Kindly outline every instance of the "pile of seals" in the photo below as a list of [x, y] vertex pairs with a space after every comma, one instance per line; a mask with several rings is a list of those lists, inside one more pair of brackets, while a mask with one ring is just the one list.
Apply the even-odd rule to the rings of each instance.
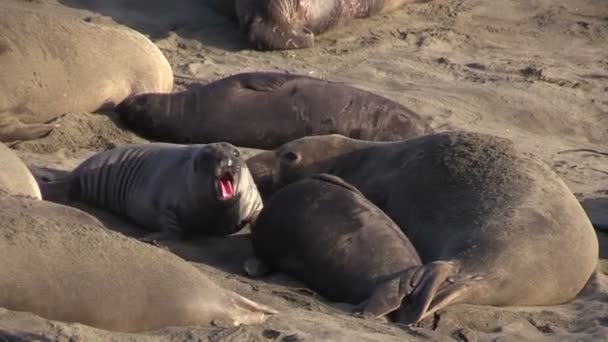
[[[0, 270], [0, 308], [37, 313], [43, 317], [121, 331], [139, 331], [179, 325], [206, 325], [223, 320], [232, 325], [261, 323], [278, 311], [218, 286], [187, 262], [172, 253], [143, 242], [204, 236], [228, 236], [250, 226], [254, 256], [243, 265], [248, 276], [261, 277], [275, 270], [297, 278], [331, 301], [352, 304], [352, 313], [364, 317], [388, 316], [391, 320], [411, 325], [456, 302], [485, 305], [553, 305], [573, 300], [590, 278], [598, 263], [598, 241], [588, 216], [564, 182], [537, 157], [519, 150], [511, 141], [487, 134], [460, 131], [436, 133], [418, 114], [391, 100], [349, 85], [302, 76], [267, 72], [239, 74], [172, 94], [173, 73], [161, 51], [143, 35], [115, 24], [101, 24], [69, 14], [63, 16], [18, 9], [9, 2], [0, 5], [0, 62], [11, 70], [0, 84], [0, 141], [35, 139], [51, 132], [53, 125], [46, 122], [68, 111], [115, 110], [128, 128], [161, 142], [113, 147], [85, 159], [64, 178], [51, 183], [67, 204], [51, 203], [24, 163], [8, 148], [0, 143], [0, 156], [5, 164], [0, 171], [0, 255], [5, 262]], [[257, 46], [276, 49], [311, 46], [313, 34], [322, 32], [345, 18], [363, 17], [393, 9], [411, 1], [272, 1], [233, 1], [221, 9], [237, 18]], [[107, 230], [97, 219], [71, 206], [80, 201], [109, 211], [152, 233], [139, 241]], [[268, 149], [246, 161], [236, 146]], [[110, 47], [92, 58], [87, 54], [96, 44]], [[88, 88], [92, 83], [108, 85], [102, 90]], [[24, 72], [31, 63], [41, 70]], [[124, 64], [108, 61], [120, 55]], [[34, 92], [30, 85], [43, 85]], [[60, 99], [66, 93], [73, 101]]]

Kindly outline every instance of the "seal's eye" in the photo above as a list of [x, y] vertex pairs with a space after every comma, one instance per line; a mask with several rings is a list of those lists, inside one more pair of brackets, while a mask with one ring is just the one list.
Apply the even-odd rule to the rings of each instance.
[[301, 160], [301, 156], [297, 153], [292, 151], [287, 151], [282, 155], [282, 159], [288, 163], [293, 164], [297, 163]]
[[240, 155], [240, 151], [239, 151], [235, 149], [235, 151], [234, 149], [232, 153], [233, 155], [233, 156], [237, 158], [240, 157], [241, 153]]

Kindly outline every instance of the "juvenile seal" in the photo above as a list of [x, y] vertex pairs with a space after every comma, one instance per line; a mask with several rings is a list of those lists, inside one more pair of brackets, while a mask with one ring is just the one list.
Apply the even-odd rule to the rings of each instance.
[[[552, 305], [566, 302], [574, 298], [583, 287], [597, 266], [598, 258], [598, 239], [584, 210], [567, 186], [548, 166], [532, 155], [518, 150], [511, 141], [490, 135], [468, 132], [446, 132], [412, 139], [402, 142], [383, 143], [360, 141], [336, 135], [303, 138], [286, 144], [273, 151], [263, 153], [248, 160], [253, 175], [269, 193], [284, 185], [320, 172], [336, 175], [354, 186], [395, 221], [414, 245], [425, 265], [421, 281], [409, 297], [410, 308], [415, 309], [432, 298], [431, 304], [422, 310], [422, 316], [405, 315], [415, 322], [450, 304], [463, 303], [503, 306], [510, 305]], [[442, 284], [437, 291], [426, 291], [431, 285]]]
[[129, 95], [150, 92], [170, 92], [173, 85], [172, 69], [163, 54], [148, 38], [134, 30], [112, 23], [101, 23], [86, 17], [90, 12], [49, 10], [39, 4], [29, 4], [25, 2], [1, 1], [0, 6], [0, 93], [0, 141], [29, 140], [41, 137], [49, 133], [55, 126], [47, 123], [68, 112], [93, 112], [104, 109], [111, 109]]
[[312, 47], [314, 43], [314, 36], [327, 31], [341, 23], [356, 18], [365, 18], [389, 12], [397, 9], [408, 3], [425, 2], [430, 0], [236, 0], [236, 14], [242, 31], [247, 34], [250, 42], [259, 49], [266, 50], [279, 50], [305, 48]]
[[16, 194], [28, 196], [37, 199], [41, 199], [41, 192], [38, 184], [29, 169], [21, 159], [16, 155], [14, 151], [1, 142], [0, 144], [0, 161], [2, 161], [0, 168], [0, 194]]
[[[393, 221], [377, 207], [366, 199], [359, 191], [338, 177], [325, 174], [318, 174], [291, 184], [278, 191], [264, 208], [250, 233], [255, 254], [261, 264], [275, 270], [282, 271], [308, 284], [311, 288], [332, 301], [353, 304], [362, 304], [366, 313], [382, 316], [398, 309], [402, 303], [402, 299], [410, 293], [416, 284], [416, 273], [422, 269], [422, 263], [414, 247]], [[256, 259], [251, 259], [247, 263], [255, 265]]]
[[200, 234], [227, 235], [234, 233], [256, 218], [263, 206], [261, 199], [251, 175], [237, 148], [227, 143], [220, 142], [206, 145], [182, 145], [163, 143], [125, 145], [95, 154], [78, 165], [68, 176], [69, 200], [77, 200], [103, 208], [122, 216], [147, 229], [159, 232], [166, 237], [187, 237]]
[[254, 72], [234, 75], [205, 85], [196, 85], [187, 90], [171, 94], [143, 94], [128, 98], [117, 107], [121, 120], [129, 127], [138, 133], [157, 140], [176, 143], [207, 143], [217, 141], [226, 141], [238, 146], [266, 149], [275, 148], [286, 142], [305, 136], [337, 133], [354, 138], [376, 141], [394, 141], [431, 133], [432, 129], [419, 115], [398, 103], [381, 96], [340, 83], [303, 76], [269, 72]]
[[106, 229], [97, 219], [77, 209], [49, 202], [0, 195], [0, 257], [3, 261], [0, 270], [0, 306], [10, 310], [31, 312], [48, 319], [70, 322], [78, 322], [102, 329], [130, 332], [158, 329], [170, 326], [209, 325], [213, 322], [229, 325], [261, 323], [276, 311], [218, 286], [186, 261], [169, 252]]

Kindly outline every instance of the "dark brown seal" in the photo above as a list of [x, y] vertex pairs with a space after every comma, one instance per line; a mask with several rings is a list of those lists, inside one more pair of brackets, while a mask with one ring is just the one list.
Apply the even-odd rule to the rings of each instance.
[[343, 84], [302, 76], [268, 72], [238, 74], [204, 85], [196, 85], [185, 91], [169, 94], [154, 93], [138, 95], [127, 99], [120, 104], [117, 109], [123, 122], [137, 133], [161, 141], [179, 143], [205, 143], [224, 141], [240, 146], [267, 149], [275, 148], [286, 142], [305, 136], [337, 133], [354, 138], [376, 141], [395, 141], [430, 133], [432, 129], [420, 116], [398, 103], [381, 96]]
[[569, 188], [549, 167], [533, 155], [519, 151], [510, 140], [484, 134], [465, 132], [448, 132], [416, 138], [401, 142], [384, 143], [361, 141], [335, 135], [302, 138], [284, 145], [274, 151], [265, 152], [248, 160], [250, 169], [267, 194], [282, 186], [321, 172], [338, 176], [354, 186], [395, 221], [413, 243], [425, 264], [422, 282], [409, 297], [413, 302], [424, 298], [423, 285], [440, 280], [442, 286], [434, 293], [432, 301], [421, 317], [425, 317], [450, 304], [457, 303], [496, 305], [552, 305], [566, 302], [574, 298], [583, 287], [597, 266], [598, 258], [598, 239], [585, 212]]
[[[359, 191], [338, 177], [326, 174], [319, 174], [291, 184], [280, 190], [261, 212], [258, 220], [251, 230], [252, 243], [257, 258], [270, 269], [284, 272], [308, 284], [311, 288], [332, 301], [353, 304], [362, 304], [362, 311], [373, 316], [382, 316], [400, 308], [413, 304], [402, 300], [416, 287], [422, 268], [422, 263], [415, 249], [396, 224], [376, 206], [367, 200]], [[418, 310], [411, 308], [407, 309], [419, 316], [428, 303], [417, 303]], [[250, 265], [256, 259], [247, 261]]]
[[408, 3], [425, 2], [430, 0], [292, 0], [236, 0], [236, 16], [242, 31], [247, 35], [249, 40], [256, 48], [266, 50], [276, 50], [306, 48], [313, 46], [314, 42], [314, 36], [322, 33], [342, 23], [355, 18], [365, 18], [395, 10]]

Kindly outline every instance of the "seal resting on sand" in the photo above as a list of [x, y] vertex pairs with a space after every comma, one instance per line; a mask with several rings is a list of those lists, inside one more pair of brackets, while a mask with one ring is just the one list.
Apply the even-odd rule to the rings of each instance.
[[[332, 301], [353, 304], [362, 304], [364, 312], [378, 316], [382, 316], [400, 308], [403, 298], [415, 288], [416, 273], [422, 269], [422, 263], [415, 249], [396, 224], [377, 207], [367, 200], [359, 191], [336, 176], [320, 174], [291, 184], [278, 191], [266, 205], [252, 229], [251, 237], [256, 257], [247, 261], [245, 270], [253, 276], [263, 275], [265, 266], [284, 272], [310, 285], [313, 289]], [[252, 264], [262, 270], [256, 274], [255, 269], [247, 269]]]
[[[329, 173], [340, 177], [354, 186], [395, 221], [414, 245], [425, 265], [420, 283], [408, 297], [409, 309], [424, 313], [419, 317], [406, 313], [406, 322], [417, 321], [452, 303], [465, 303], [501, 306], [516, 305], [552, 305], [566, 302], [574, 298], [587, 282], [598, 264], [598, 239], [584, 210], [567, 186], [549, 167], [533, 155], [518, 150], [511, 141], [490, 135], [468, 132], [447, 132], [411, 139], [403, 142], [381, 143], [356, 140], [337, 135], [301, 138], [272, 151], [262, 153], [248, 160], [251, 172], [268, 195], [280, 187], [316, 173]], [[440, 285], [436, 291], [432, 290], [436, 284]]]
[[68, 11], [64, 13], [55, 13], [24, 2], [16, 5], [10, 1], [0, 3], [0, 98], [0, 141], [30, 140], [42, 137], [49, 133], [56, 125], [47, 123], [68, 112], [91, 112], [112, 108], [129, 95], [150, 92], [171, 92], [173, 85], [173, 76], [171, 67], [162, 53], [148, 38], [136, 31], [114, 23], [98, 23], [78, 11]]
[[[314, 43], [314, 36], [327, 31], [343, 22], [356, 18], [365, 18], [390, 12], [399, 8], [408, 3], [427, 2], [431, 0], [231, 0], [236, 2], [236, 14], [241, 30], [247, 35], [249, 40], [256, 48], [264, 50], [279, 50], [305, 48], [312, 47]], [[225, 14], [229, 6], [217, 6]]]
[[0, 168], [0, 194], [6, 194], [25, 195], [37, 199], [41, 199], [41, 192], [38, 184], [26, 164], [15, 154], [16, 153], [4, 144], [0, 143], [0, 161], [2, 161]]
[[254, 72], [234, 75], [205, 85], [196, 85], [187, 90], [171, 94], [145, 94], [129, 97], [117, 107], [121, 120], [134, 131], [147, 137], [167, 142], [180, 143], [206, 143], [225, 140], [235, 145], [264, 149], [273, 149], [289, 141], [305, 136], [337, 133], [354, 138], [375, 141], [392, 141], [405, 139], [434, 132], [427, 123], [417, 114], [398, 103], [381, 96], [340, 83], [303, 76], [269, 72]]
[[0, 195], [0, 256], [2, 263], [0, 270], [0, 306], [10, 310], [31, 312], [48, 319], [86, 324], [98, 328], [128, 332], [151, 330], [172, 326], [204, 325], [209, 327], [213, 323], [225, 325], [259, 324], [276, 311], [218, 286], [193, 266], [170, 252], [138, 241], [107, 229], [95, 218], [77, 209], [49, 202]]
[[227, 143], [220, 142], [206, 145], [180, 145], [164, 143], [138, 144], [126, 145], [98, 153], [85, 160], [70, 173], [65, 181], [69, 184], [69, 199], [85, 202], [122, 216], [147, 229], [158, 232], [157, 238], [184, 237], [203, 234], [216, 235], [228, 235], [234, 233], [256, 218], [263, 206], [262, 201], [251, 175], [237, 148]]

